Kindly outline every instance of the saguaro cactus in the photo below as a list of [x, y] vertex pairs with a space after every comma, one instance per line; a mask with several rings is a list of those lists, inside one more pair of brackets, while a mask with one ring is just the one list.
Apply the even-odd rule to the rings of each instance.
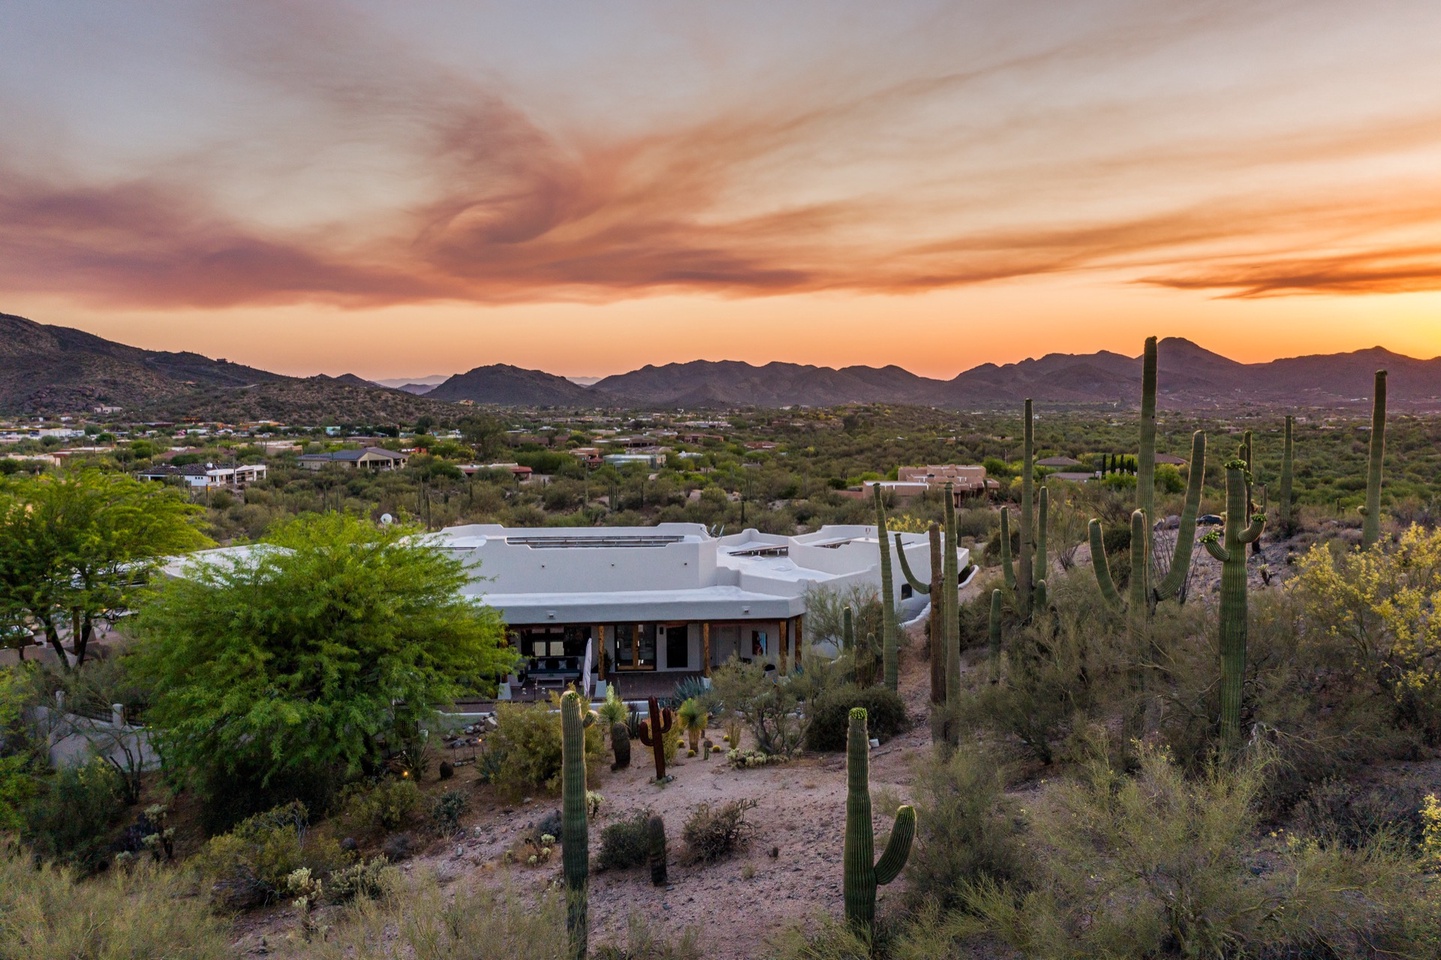
[[1279, 494], [1279, 519], [1283, 536], [1291, 536], [1295, 531], [1293, 499], [1293, 429], [1294, 417], [1289, 415], [1285, 417], [1283, 437], [1283, 455]]
[[1018, 592], [1017, 601], [1022, 617], [1029, 614], [1036, 575], [1034, 564], [1034, 450], [1033, 401], [1028, 397], [1024, 403], [1022, 486], [1021, 527], [1019, 535]]
[[1187, 487], [1174, 548], [1167, 573], [1152, 590], [1152, 598], [1157, 602], [1175, 597], [1183, 602], [1185, 598], [1184, 588], [1190, 572], [1206, 462], [1206, 437], [1203, 431], [1196, 431], [1193, 435], [1190, 466]]
[[907, 561], [900, 532], [894, 535], [897, 556], [905, 579], [915, 592], [930, 597], [928, 626], [930, 639], [931, 703], [936, 704], [945, 702], [945, 688], [946, 648], [944, 635], [943, 600], [943, 588], [942, 533], [939, 524], [931, 523], [928, 528], [931, 578], [930, 583], [922, 583], [915, 575]]
[[1245, 462], [1239, 459], [1226, 463], [1227, 503], [1224, 533], [1213, 530], [1201, 539], [1206, 548], [1222, 565], [1220, 612], [1221, 694], [1220, 732], [1223, 744], [1232, 750], [1238, 744], [1247, 646], [1248, 614], [1246, 547], [1260, 536], [1265, 522], [1264, 513], [1254, 513], [1247, 524]]
[[674, 718], [670, 708], [660, 709], [656, 697], [649, 697], [648, 702], [648, 719], [640, 723], [639, 736], [643, 744], [652, 748], [656, 772], [656, 781], [663, 782], [666, 778], [664, 737], [672, 728]]
[[1156, 407], [1157, 383], [1157, 338], [1153, 336], [1146, 339], [1143, 351], [1143, 375], [1140, 420], [1140, 443], [1136, 466], [1138, 508], [1144, 512], [1148, 525], [1154, 522]]
[[999, 680], [999, 666], [1002, 644], [1002, 631], [1001, 626], [1003, 603], [1002, 591], [998, 589], [993, 589], [990, 601], [989, 622], [989, 651], [992, 668], [992, 683]]
[[876, 515], [877, 536], [880, 554], [880, 573], [882, 585], [883, 620], [882, 641], [883, 684], [893, 692], [898, 686], [898, 645], [894, 590], [889, 540], [881, 488], [878, 483], [873, 485]]
[[668, 879], [667, 866], [667, 844], [663, 817], [658, 814], [652, 814], [647, 821], [648, 847], [648, 860], [653, 884], [659, 886], [665, 885]]
[[943, 600], [944, 630], [946, 649], [946, 691], [947, 701], [954, 704], [961, 694], [961, 677], [958, 582], [959, 578], [958, 561], [958, 532], [954, 503], [953, 484], [947, 482], [944, 487], [945, 505], [945, 541], [943, 551]]
[[567, 891], [567, 925], [575, 960], [584, 960], [588, 951], [588, 865], [589, 861], [585, 755], [585, 728], [594, 722], [595, 714], [585, 709], [581, 697], [574, 691], [568, 691], [561, 697], [562, 743], [562, 813], [561, 834], [563, 873]]
[[1380, 500], [1384, 455], [1386, 404], [1386, 370], [1376, 371], [1368, 467], [1366, 501], [1363, 512], [1362, 546], [1367, 549], [1376, 543], [1380, 536]]
[[916, 813], [910, 805], [903, 805], [897, 811], [895, 823], [885, 850], [879, 861], [874, 861], [874, 840], [868, 770], [869, 736], [867, 726], [867, 711], [863, 708], [853, 708], [849, 715], [847, 764], [848, 786], [843, 864], [843, 890], [846, 920], [867, 936], [873, 933], [877, 887], [888, 884], [896, 878], [908, 859], [916, 824]]

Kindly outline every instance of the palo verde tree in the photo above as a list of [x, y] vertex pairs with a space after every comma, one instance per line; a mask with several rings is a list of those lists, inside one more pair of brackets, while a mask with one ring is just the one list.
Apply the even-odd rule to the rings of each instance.
[[211, 543], [195, 526], [204, 510], [187, 502], [179, 490], [92, 469], [7, 479], [0, 487], [0, 620], [31, 620], [41, 626], [51, 646], [59, 650], [62, 630], [68, 627], [75, 666], [82, 664], [97, 625], [130, 608], [137, 591], [166, 556], [181, 553]]
[[463, 563], [423, 536], [397, 526], [379, 526], [350, 515], [333, 513], [296, 518], [244, 555], [192, 561], [182, 575], [156, 587], [140, 609], [136, 629], [139, 643], [129, 662], [133, 675], [155, 692], [146, 722], [158, 733], [175, 773], [195, 785], [257, 781], [262, 789], [272, 781], [310, 783], [354, 775], [379, 757], [381, 738], [395, 742], [436, 709], [466, 691], [488, 692], [514, 664], [499, 614], [460, 595], [470, 576]]

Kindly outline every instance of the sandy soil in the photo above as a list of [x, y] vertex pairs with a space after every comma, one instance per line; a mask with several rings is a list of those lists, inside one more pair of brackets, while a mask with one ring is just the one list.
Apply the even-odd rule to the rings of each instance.
[[[591, 788], [606, 799], [590, 828], [590, 853], [597, 853], [602, 828], [649, 807], [665, 816], [670, 852], [668, 886], [652, 887], [647, 868], [591, 873], [590, 906], [592, 945], [623, 941], [630, 916], [644, 917], [655, 934], [673, 937], [692, 927], [701, 929], [707, 960], [743, 960], [761, 954], [768, 938], [783, 929], [823, 915], [841, 915], [841, 874], [846, 788], [843, 754], [806, 755], [788, 764], [734, 771], [718, 753], [707, 760], [680, 758], [668, 769], [675, 779], [662, 788], [654, 784], [650, 751], [636, 744], [630, 769], [613, 773], [607, 765], [593, 772]], [[507, 862], [506, 853], [523, 833], [560, 804], [557, 797], [538, 796], [510, 806], [496, 800], [487, 788], [478, 788], [473, 811], [465, 820], [467, 838], [437, 845], [400, 865], [406, 874], [433, 870], [445, 885], [502, 885], [538, 891], [559, 878], [559, 854], [540, 868]], [[871, 751], [872, 798], [908, 802], [914, 760], [929, 754], [929, 734], [925, 718], [930, 669], [914, 645], [902, 652], [901, 692], [916, 723], [910, 731]], [[743, 798], [759, 803], [746, 817], [755, 829], [746, 849], [729, 859], [708, 865], [684, 865], [681, 827], [694, 806]], [[280, 936], [295, 923], [289, 908], [279, 907], [248, 916], [238, 931], [241, 947], [254, 955], [264, 952], [259, 938]], [[882, 838], [890, 831], [894, 808], [882, 813], [877, 802], [876, 832]], [[900, 883], [878, 894], [882, 905], [900, 889]], [[474, 776], [464, 767], [453, 782], [468, 783]]]

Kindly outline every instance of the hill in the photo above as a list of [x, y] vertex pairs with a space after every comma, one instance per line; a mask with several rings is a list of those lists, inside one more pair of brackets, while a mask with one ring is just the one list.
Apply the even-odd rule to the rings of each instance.
[[375, 386], [353, 375], [301, 379], [191, 353], [150, 351], [117, 343], [79, 330], [37, 323], [18, 316], [0, 314], [0, 412], [14, 414], [52, 414], [87, 411], [101, 405], [121, 408], [126, 415], [139, 418], [224, 420], [269, 419], [296, 422], [385, 423], [413, 420], [422, 414], [451, 415], [454, 408], [397, 391]]
[[540, 371], [525, 369], [506, 364], [495, 364], [475, 368], [465, 373], [456, 374], [423, 394], [427, 400], [466, 401], [478, 404], [511, 405], [541, 407], [561, 406], [568, 407], [588, 407], [598, 405], [596, 394], [562, 377]]

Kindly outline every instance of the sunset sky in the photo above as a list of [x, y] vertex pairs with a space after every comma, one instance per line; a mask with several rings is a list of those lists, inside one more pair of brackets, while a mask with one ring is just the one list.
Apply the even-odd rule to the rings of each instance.
[[851, 2], [696, 0], [265, 2], [0, 0], [0, 310], [156, 349], [189, 349], [293, 374], [430, 375], [501, 361], [568, 375], [598, 375], [693, 358], [889, 364], [944, 378], [982, 362], [1105, 348], [1136, 355], [1145, 335], [1180, 335], [1243, 361], [1382, 345], [1418, 357], [1441, 355], [1441, 4], [1435, 0]]

